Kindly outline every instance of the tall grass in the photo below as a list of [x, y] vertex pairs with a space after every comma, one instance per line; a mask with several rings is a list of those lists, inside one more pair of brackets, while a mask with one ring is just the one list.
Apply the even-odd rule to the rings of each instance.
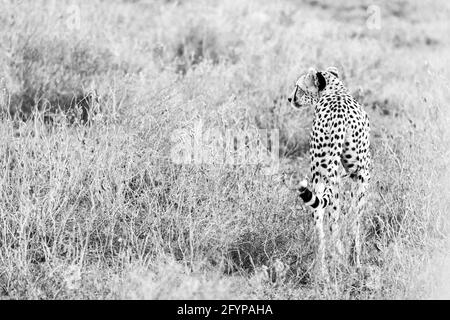
[[[449, 50], [444, 27], [446, 20], [437, 11], [443, 3], [398, 5], [382, 2], [382, 30], [367, 29], [365, 7], [347, 0], [344, 8], [328, 3], [265, 2], [171, 2], [77, 1], [81, 11], [79, 30], [67, 23], [74, 11], [69, 2], [27, 1], [18, 3], [3, 2], [0, 14], [2, 89], [2, 117], [0, 148], [0, 295], [5, 298], [288, 298], [395, 298], [424, 297], [432, 289], [427, 286], [427, 271], [439, 248], [445, 248], [448, 210], [448, 146], [448, 62], [442, 58]], [[349, 263], [331, 264], [331, 280], [324, 286], [317, 286], [313, 272], [316, 241], [310, 213], [274, 176], [264, 175], [258, 166], [236, 165], [177, 164], [172, 161], [173, 133], [180, 128], [193, 135], [199, 123], [222, 132], [255, 128], [280, 130], [280, 171], [308, 172], [308, 133], [313, 110], [295, 112], [284, 102], [296, 76], [311, 65], [320, 67], [339, 66], [344, 81], [365, 106], [372, 123], [372, 150], [374, 163], [367, 210], [363, 217], [363, 268], [359, 272]], [[98, 93], [101, 114], [88, 125], [68, 121], [65, 116], [72, 97], [83, 96], [95, 89]], [[344, 215], [342, 238], [349, 247], [348, 231], [352, 217]], [[19, 109], [30, 116], [20, 120], [10, 111]], [[49, 124], [45, 120], [50, 111], [61, 114]], [[348, 212], [348, 197], [344, 198], [343, 211]], [[343, 195], [349, 184], [342, 183]], [[41, 107], [44, 100], [50, 108]]]

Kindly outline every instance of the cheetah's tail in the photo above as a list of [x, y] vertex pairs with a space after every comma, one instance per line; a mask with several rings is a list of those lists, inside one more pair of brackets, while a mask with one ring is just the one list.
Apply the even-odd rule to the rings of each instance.
[[314, 209], [319, 208], [324, 208], [328, 205], [328, 200], [324, 197], [320, 197], [313, 193], [307, 186], [307, 182], [308, 181], [304, 180], [300, 182], [300, 187], [298, 190], [300, 194], [300, 198], [304, 201], [305, 205], [310, 206]]

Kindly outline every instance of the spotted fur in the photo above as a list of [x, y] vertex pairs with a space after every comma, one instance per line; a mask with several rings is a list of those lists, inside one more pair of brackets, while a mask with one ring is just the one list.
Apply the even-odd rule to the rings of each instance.
[[[337, 241], [338, 223], [340, 212], [338, 187], [339, 181], [338, 168], [342, 165], [350, 178], [356, 183], [358, 187], [355, 195], [358, 214], [364, 201], [364, 196], [370, 177], [370, 162], [369, 143], [370, 128], [368, 116], [361, 106], [350, 94], [339, 78], [337, 68], [331, 67], [323, 71], [318, 71], [312, 68], [298, 79], [289, 101], [294, 108], [301, 108], [307, 106], [315, 106], [315, 115], [310, 137], [311, 177], [312, 190], [305, 183], [298, 188], [299, 196], [305, 203], [314, 209], [313, 215], [320, 240], [319, 249], [323, 258], [324, 254], [323, 241], [324, 241], [323, 222], [324, 209], [328, 207], [331, 223], [330, 228], [335, 242]], [[359, 264], [359, 240], [355, 239], [356, 263]], [[359, 217], [355, 222], [355, 232], [359, 232]]]

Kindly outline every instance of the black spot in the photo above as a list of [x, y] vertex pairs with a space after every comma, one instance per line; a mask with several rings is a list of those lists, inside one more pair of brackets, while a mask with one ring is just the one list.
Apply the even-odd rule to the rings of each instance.
[[316, 196], [316, 198], [314, 202], [311, 206], [313, 208], [317, 208], [319, 204], [319, 200]]

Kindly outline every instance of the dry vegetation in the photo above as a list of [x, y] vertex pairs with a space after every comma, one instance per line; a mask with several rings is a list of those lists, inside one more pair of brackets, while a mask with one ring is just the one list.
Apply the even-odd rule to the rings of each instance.
[[[443, 282], [429, 270], [447, 248], [446, 223], [449, 206], [449, 149], [450, 53], [448, 27], [449, 5], [447, 1], [377, 1], [381, 9], [381, 30], [371, 30], [366, 26], [368, 1], [276, 1], [54, 1], [1, 1], [0, 17], [0, 50], [1, 106], [0, 147], [0, 297], [25, 299], [132, 298], [245, 298], [278, 299], [346, 298], [355, 299], [426, 298], [434, 289], [434, 282]], [[364, 220], [362, 269], [359, 273], [348, 263], [330, 265], [331, 282], [318, 286], [312, 273], [315, 244], [311, 215], [275, 177], [263, 175], [257, 167], [241, 165], [177, 165], [171, 161], [171, 133], [182, 127], [192, 131], [200, 118], [206, 128], [241, 130], [247, 128], [277, 128], [280, 133], [280, 170], [308, 172], [307, 141], [313, 110], [294, 111], [286, 104], [286, 97], [299, 73], [311, 66], [324, 67], [337, 65], [347, 86], [363, 102], [372, 122], [373, 179]], [[345, 228], [341, 238], [348, 244]], [[76, 13], [80, 9], [79, 29]], [[99, 97], [91, 97], [94, 88]]]

